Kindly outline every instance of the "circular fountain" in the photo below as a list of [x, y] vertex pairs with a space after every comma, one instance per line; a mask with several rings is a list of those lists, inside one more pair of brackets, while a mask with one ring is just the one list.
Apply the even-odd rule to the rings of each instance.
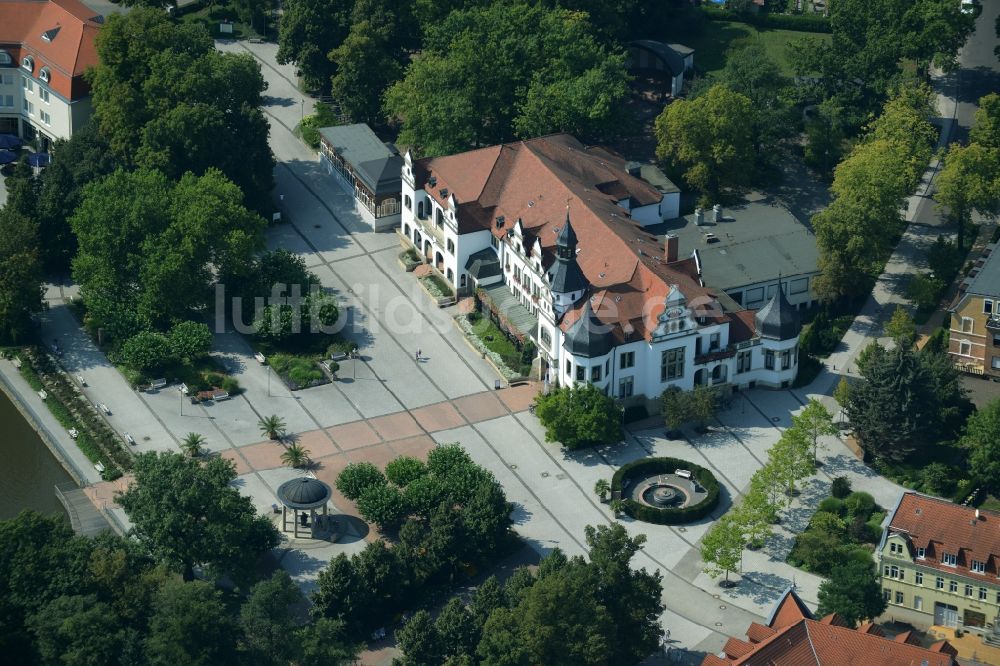
[[673, 507], [684, 503], [687, 499], [686, 493], [674, 486], [662, 483], [652, 486], [644, 491], [642, 495], [642, 500], [646, 503], [652, 506], [663, 507]]

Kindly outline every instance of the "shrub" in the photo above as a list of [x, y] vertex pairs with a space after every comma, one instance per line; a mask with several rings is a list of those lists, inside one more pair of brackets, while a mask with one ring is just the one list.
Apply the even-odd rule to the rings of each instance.
[[136, 334], [123, 344], [121, 355], [125, 363], [134, 369], [142, 371], [157, 369], [163, 366], [171, 360], [172, 354], [171, 347], [167, 337], [159, 333], [147, 331]]
[[349, 500], [356, 500], [368, 489], [375, 486], [384, 486], [387, 482], [385, 475], [374, 465], [368, 462], [348, 464], [338, 476], [335, 484], [338, 490]]
[[831, 487], [831, 494], [833, 498], [842, 499], [846, 498], [851, 492], [851, 484], [849, 479], [843, 476], [839, 476], [833, 479]]
[[612, 491], [621, 491], [624, 480], [640, 475], [644, 476], [659, 473], [672, 473], [677, 469], [689, 469], [700, 485], [706, 489], [707, 495], [702, 501], [695, 505], [682, 508], [661, 508], [651, 507], [632, 500], [623, 501], [625, 513], [635, 519], [650, 523], [669, 525], [692, 522], [705, 517], [717, 506], [720, 494], [720, 487], [712, 472], [686, 460], [663, 457], [639, 459], [624, 465], [613, 474], [611, 485]]
[[826, 512], [841, 516], [845, 513], [845, 504], [843, 500], [835, 497], [829, 497], [822, 500], [817, 507], [817, 512]]
[[169, 345], [174, 355], [183, 362], [188, 363], [203, 357], [208, 354], [214, 339], [209, 326], [203, 323], [191, 321], [180, 321], [172, 327], [169, 334]]
[[921, 480], [924, 491], [944, 497], [949, 496], [955, 491], [957, 482], [956, 478], [958, 471], [941, 462], [934, 462], [925, 466], [921, 472]]
[[619, 442], [621, 437], [620, 419], [621, 415], [615, 401], [590, 383], [568, 387], [557, 387], [545, 395], [539, 395], [536, 399], [536, 413], [545, 430], [545, 439], [549, 442], [558, 442], [570, 450], [588, 446]]
[[222, 387], [225, 391], [231, 395], [237, 394], [240, 390], [240, 386], [238, 380], [232, 377], [227, 376], [223, 379], [222, 383]]
[[859, 491], [854, 491], [843, 501], [849, 515], [853, 518], [860, 517], [867, 520], [877, 506], [872, 495], [868, 493]]
[[828, 18], [823, 16], [802, 14], [757, 13], [731, 12], [724, 9], [702, 5], [701, 10], [710, 20], [739, 22], [765, 29], [769, 28], [818, 33], [830, 33], [832, 29]]

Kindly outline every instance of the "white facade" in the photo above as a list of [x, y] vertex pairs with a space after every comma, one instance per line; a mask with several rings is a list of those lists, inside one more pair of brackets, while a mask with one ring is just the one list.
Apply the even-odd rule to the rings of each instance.
[[729, 385], [740, 390], [755, 387], [783, 388], [791, 385], [797, 373], [798, 337], [782, 341], [758, 337], [731, 345], [729, 341], [729, 323], [699, 323], [676, 287], [667, 298], [658, 329], [651, 340], [639, 340], [613, 346], [607, 354], [590, 358], [573, 355], [565, 347], [566, 334], [548, 317], [540, 318], [539, 327], [554, 332], [553, 345], [546, 345], [540, 339], [540, 354], [548, 354], [550, 370], [547, 380], [566, 386], [587, 382], [593, 384], [610, 396], [630, 402], [654, 401], [670, 386], [689, 391], [697, 385]]
[[[425, 189], [415, 187], [414, 166], [411, 154], [405, 154], [402, 178], [403, 207], [400, 233], [461, 293], [471, 293], [477, 285], [465, 269], [471, 255], [489, 248], [497, 255], [503, 278], [491, 277], [486, 284], [502, 281], [522, 306], [538, 319], [536, 331], [521, 331], [536, 340], [548, 381], [562, 385], [590, 382], [614, 397], [630, 402], [654, 401], [671, 385], [688, 391], [696, 385], [729, 385], [736, 388], [791, 386], [797, 372], [797, 329], [783, 340], [758, 333], [733, 344], [730, 338], [731, 315], [719, 318], [720, 307], [712, 317], [702, 317], [690, 307], [679, 285], [672, 285], [663, 305], [655, 304], [654, 312], [662, 310], [656, 330], [649, 338], [611, 343], [606, 352], [596, 357], [570, 353], [566, 334], [572, 328], [561, 324], [562, 316], [590, 296], [589, 284], [575, 284], [571, 293], [552, 292], [551, 286], [559, 262], [546, 255], [536, 235], [523, 229], [519, 218], [512, 224], [498, 217], [498, 227], [507, 229], [502, 238], [476, 224], [468, 224], [460, 234], [461, 214], [454, 192], [443, 195], [431, 176]], [[629, 211], [642, 224], [676, 216], [674, 201], [662, 201]], [[431, 190], [439, 193], [443, 202], [427, 194]], [[627, 211], [627, 200], [617, 204]], [[575, 256], [575, 247], [563, 256]]]
[[7, 129], [27, 139], [37, 136], [41, 139], [43, 149], [47, 143], [57, 139], [69, 139], [75, 129], [86, 123], [91, 114], [90, 97], [73, 102], [56, 93], [42, 80], [20, 67], [0, 67], [0, 122], [6, 119]]

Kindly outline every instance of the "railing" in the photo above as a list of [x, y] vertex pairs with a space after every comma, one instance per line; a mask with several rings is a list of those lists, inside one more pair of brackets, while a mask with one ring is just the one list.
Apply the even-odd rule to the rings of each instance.
[[985, 370], [984, 366], [972, 363], [956, 362], [955, 367], [961, 372], [983, 376], [985, 374]]
[[434, 238], [443, 249], [445, 238], [443, 231], [437, 228], [434, 223], [430, 218], [422, 219], [415, 216], [416, 225], [422, 232]]
[[987, 319], [986, 323], [986, 327], [989, 328], [1000, 329], [1000, 314], [991, 314]]

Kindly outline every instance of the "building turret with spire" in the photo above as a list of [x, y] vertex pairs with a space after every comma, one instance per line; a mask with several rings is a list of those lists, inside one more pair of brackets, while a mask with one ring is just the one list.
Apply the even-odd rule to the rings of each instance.
[[577, 262], [576, 256], [578, 239], [570, 221], [569, 209], [567, 209], [565, 221], [559, 232], [556, 242], [556, 258], [549, 272], [549, 287], [552, 294], [552, 304], [554, 312], [560, 316], [577, 302], [586, 293], [588, 282]]

